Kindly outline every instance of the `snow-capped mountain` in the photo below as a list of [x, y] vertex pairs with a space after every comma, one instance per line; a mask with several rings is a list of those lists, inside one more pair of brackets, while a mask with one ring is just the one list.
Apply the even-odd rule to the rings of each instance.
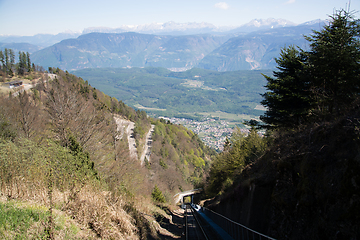
[[[281, 19], [267, 18], [269, 19], [255, 19], [241, 26], [216, 26], [210, 23], [203, 22], [199, 23], [194, 22], [186, 23], [179, 23], [171, 21], [164, 23], [154, 23], [139, 25], [122, 25], [117, 28], [101, 27], [92, 27], [84, 29], [82, 32], [72, 32], [60, 33], [55, 35], [49, 34], [39, 34], [32, 36], [4, 36], [0, 35], [0, 43], [30, 43], [42, 48], [47, 47], [66, 39], [71, 38], [75, 38], [81, 35], [95, 32], [100, 33], [118, 33], [133, 32], [145, 34], [170, 35], [176, 36], [185, 35], [195, 35], [199, 34], [224, 35], [231, 34], [235, 36], [261, 30], [269, 30], [273, 28], [279, 28], [295, 26], [298, 25], [287, 20]], [[309, 26], [315, 24], [323, 24], [324, 22], [320, 20], [313, 20], [299, 25], [304, 25]]]
[[298, 25], [313, 25], [317, 24], [322, 25], [326, 24], [330, 21], [329, 20], [325, 20], [318, 19], [310, 21], [303, 23]]
[[109, 33], [114, 33], [133, 32], [149, 34], [164, 34], [181, 35], [196, 34], [207, 33], [224, 32], [232, 29], [236, 27], [218, 27], [212, 24], [203, 22], [201, 23], [192, 22], [188, 23], [178, 23], [171, 21], [172, 22], [160, 23], [154, 23], [139, 25], [122, 25], [117, 28], [95, 27], [88, 28], [84, 29], [83, 34], [94, 32]]
[[269, 18], [267, 19], [254, 19], [247, 23], [239, 27], [232, 30], [230, 31], [233, 32], [251, 32], [253, 31], [264, 30], [273, 28], [286, 27], [294, 26], [298, 25], [290, 21], [283, 19], [279, 19]]
[[190, 23], [177, 23], [172, 21], [164, 23], [155, 23], [140, 25], [123, 25], [118, 28], [95, 27], [89, 28], [84, 29], [83, 34], [94, 32], [109, 33], [114, 33], [133, 32], [149, 34], [159, 34], [182, 35], [210, 33], [212, 34], [230, 32], [234, 33], [241, 32], [249, 32], [274, 28], [293, 26], [296, 26], [296, 24], [284, 19], [279, 19], [270, 18], [266, 19], [255, 19], [239, 27], [235, 26], [223, 26], [219, 27], [212, 24], [203, 22], [201, 23], [192, 22]]
[[260, 28], [261, 27], [269, 27], [267, 26], [276, 27], [282, 27], [291, 26], [295, 26], [296, 24], [287, 20], [283, 19], [279, 19], [270, 18], [266, 19], [256, 19], [252, 20], [248, 23], [242, 26], [252, 26]]

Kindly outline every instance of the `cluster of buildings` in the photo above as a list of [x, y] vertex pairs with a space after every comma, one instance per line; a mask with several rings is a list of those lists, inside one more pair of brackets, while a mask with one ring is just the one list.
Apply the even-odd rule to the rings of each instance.
[[162, 119], [168, 120], [172, 123], [176, 124], [180, 124], [191, 130], [199, 136], [204, 143], [208, 146], [217, 150], [222, 151], [226, 138], [230, 138], [233, 131], [233, 128], [229, 126], [229, 122], [221, 120], [217, 120], [210, 118], [206, 118], [201, 121], [197, 121], [183, 118], [164, 118]]

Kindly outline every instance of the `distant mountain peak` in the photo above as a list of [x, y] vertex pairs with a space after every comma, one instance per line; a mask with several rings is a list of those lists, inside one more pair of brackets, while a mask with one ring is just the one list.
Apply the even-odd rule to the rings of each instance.
[[147, 33], [147, 34], [151, 33], [155, 34], [170, 33], [176, 32], [186, 34], [194, 34], [195, 31], [198, 31], [199, 33], [212, 32], [224, 31], [230, 29], [227, 27], [217, 27], [210, 23], [203, 22], [199, 23], [195, 22], [179, 23], [172, 21], [162, 23], [153, 23], [138, 25], [122, 25], [117, 28], [99, 27], [92, 27], [84, 29], [83, 34], [94, 32], [111, 33], [119, 33], [131, 31], [141, 33]]
[[321, 24], [319, 25], [325, 24], [329, 21], [327, 20], [316, 19], [316, 20], [309, 21], [301, 24], [299, 25], [310, 25]]
[[247, 23], [240, 26], [230, 31], [236, 33], [241, 33], [239, 32], [247, 33], [260, 30], [263, 30], [275, 28], [289, 27], [293, 26], [297, 26], [298, 25], [290, 21], [283, 19], [268, 18], [266, 19], [254, 19]]
[[298, 25], [290, 21], [283, 19], [268, 18], [266, 19], [253, 19], [248, 23], [241, 26], [247, 26], [262, 27], [266, 26], [281, 27], [290, 26], [294, 26]]

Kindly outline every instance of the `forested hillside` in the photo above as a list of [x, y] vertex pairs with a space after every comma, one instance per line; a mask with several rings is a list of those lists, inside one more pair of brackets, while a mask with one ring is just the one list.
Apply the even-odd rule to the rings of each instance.
[[253, 127], [251, 133], [246, 137], [235, 134], [227, 144], [227, 150], [218, 155], [211, 167], [206, 190], [208, 197], [217, 197], [206, 203], [207, 206], [246, 226], [278, 239], [357, 239], [360, 235], [360, 219], [358, 213], [360, 206], [359, 192], [360, 180], [358, 172], [360, 168], [359, 155], [360, 146], [359, 137], [359, 103], [360, 63], [359, 20], [354, 19], [350, 13], [342, 10], [335, 13], [331, 22], [320, 31], [314, 31], [312, 35], [305, 37], [311, 46], [308, 51], [292, 46], [284, 48], [280, 56], [276, 61], [278, 68], [273, 77], [266, 76], [268, 83], [262, 104], [268, 108], [262, 119], [267, 130], [266, 137], [261, 139], [256, 134], [256, 129], [260, 125], [253, 121], [248, 123]]
[[[166, 189], [166, 193], [173, 194], [180, 191], [184, 191], [192, 187], [198, 188], [207, 175], [210, 165], [210, 156], [215, 155], [215, 151], [204, 145], [204, 143], [193, 133], [180, 125], [176, 125], [162, 119], [155, 121], [155, 128], [153, 136], [153, 147], [151, 158], [151, 162], [147, 163], [147, 167], [151, 172], [155, 172], [153, 181], [158, 184], [161, 189]], [[170, 201], [172, 195], [168, 196]]]
[[[172, 195], [180, 191], [191, 189], [205, 178], [205, 169], [209, 167], [210, 154], [215, 153], [202, 144], [198, 137], [188, 130], [180, 126], [149, 118], [145, 112], [135, 110], [92, 87], [84, 80], [58, 68], [49, 68], [47, 73], [37, 71], [33, 68], [26, 68], [31, 62], [26, 58], [22, 63], [21, 53], [18, 62], [12, 62], [7, 66], [1, 65], [2, 76], [1, 81], [9, 82], [15, 79], [31, 83], [33, 87], [27, 91], [17, 88], [9, 89], [1, 96], [0, 107], [0, 203], [1, 215], [0, 237], [9, 238], [62, 238], [79, 239], [96, 237], [118, 239], [129, 238], [157, 238], [159, 224], [154, 224], [155, 217], [170, 218], [157, 204], [172, 205]], [[154, 141], [151, 158], [144, 165], [130, 156], [126, 133], [122, 134], [113, 116], [135, 123], [134, 136], [139, 144], [144, 141], [144, 135], [150, 128], [152, 122], [155, 126]], [[24, 225], [18, 218], [26, 218]]]

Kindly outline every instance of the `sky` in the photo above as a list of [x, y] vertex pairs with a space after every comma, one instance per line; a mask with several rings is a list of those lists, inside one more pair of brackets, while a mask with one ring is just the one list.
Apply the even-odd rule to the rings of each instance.
[[354, 18], [360, 18], [360, 0], [63, 0], [59, 1], [47, 0], [0, 0], [0, 35], [10, 35], [31, 36], [37, 34], [55, 34], [69, 31], [80, 32], [89, 27], [105, 27], [116, 28], [122, 25], [137, 25], [153, 23], [163, 23], [171, 21], [179, 23], [195, 22], [199, 23], [204, 22], [210, 23], [216, 26], [240, 26], [249, 22], [253, 19], [282, 18], [298, 24], [313, 20], [320, 19], [324, 20], [336, 10], [348, 8], [350, 1], [350, 10], [357, 11]]

